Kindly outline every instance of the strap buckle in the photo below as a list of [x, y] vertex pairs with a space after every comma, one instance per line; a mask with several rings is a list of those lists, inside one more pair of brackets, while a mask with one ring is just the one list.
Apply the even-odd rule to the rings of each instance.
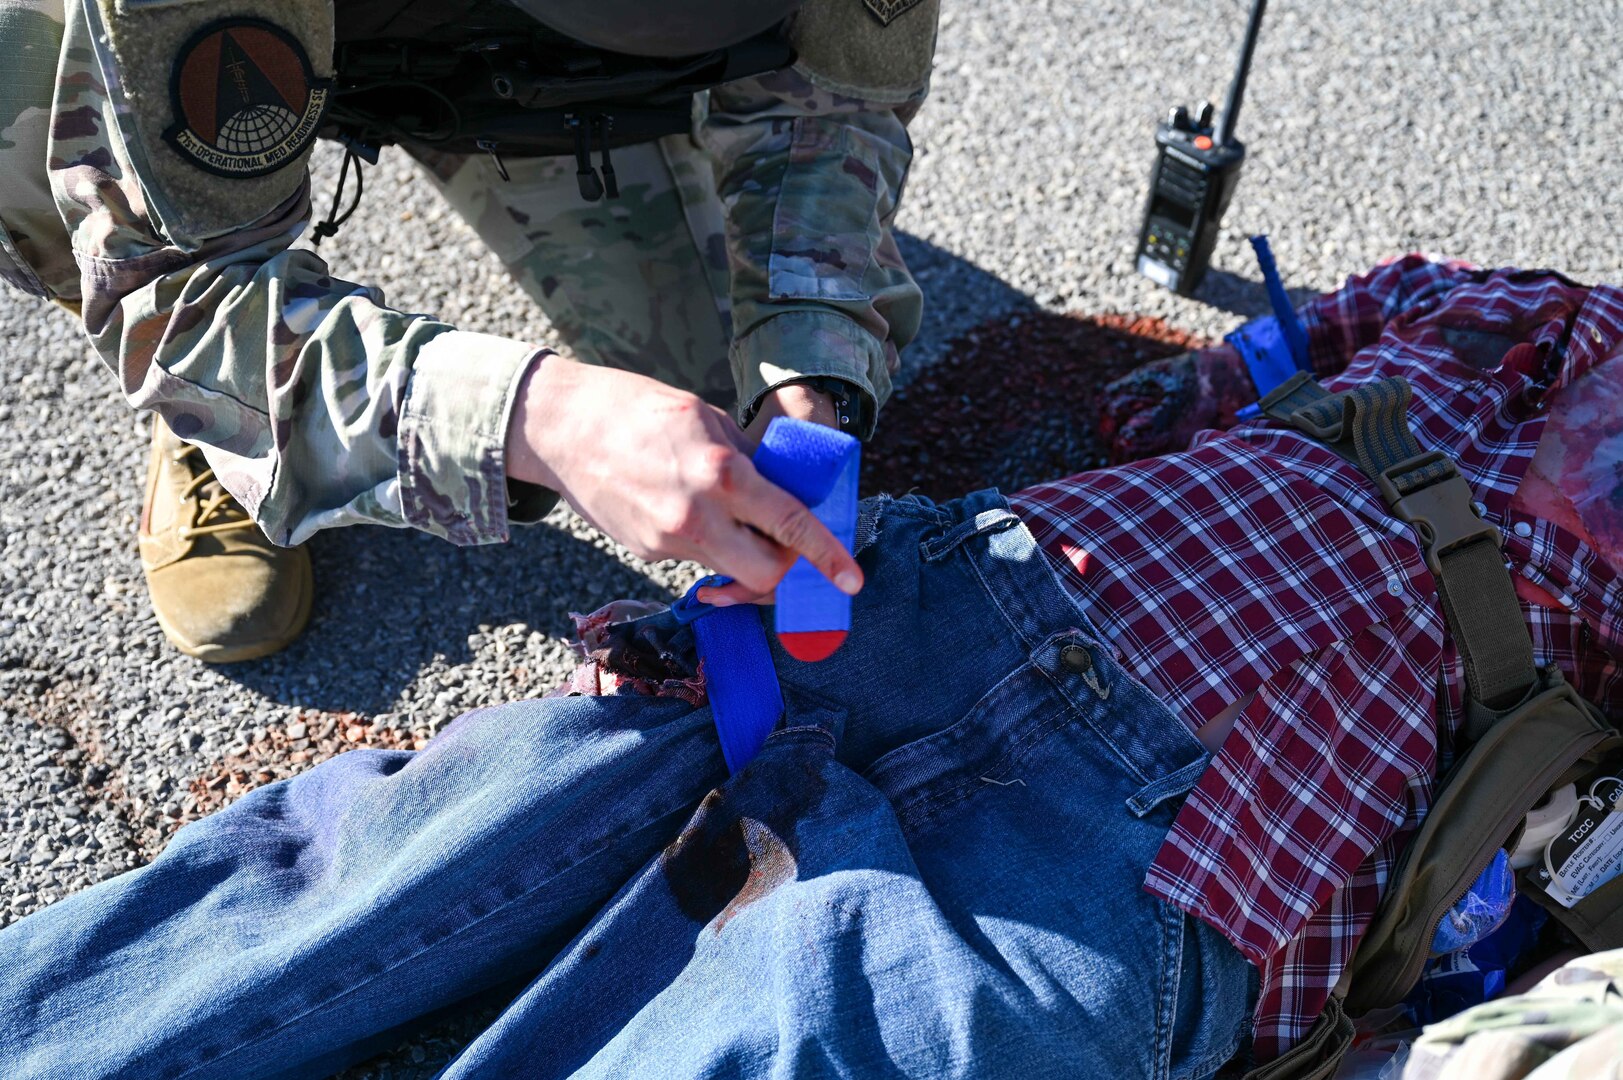
[[679, 624], [686, 625], [715, 610], [712, 606], [699, 600], [696, 595], [699, 589], [709, 587], [718, 587], [731, 583], [732, 578], [726, 575], [712, 574], [698, 579], [685, 593], [670, 606], [670, 612]]
[[[1476, 511], [1472, 489], [1448, 454], [1432, 451], [1407, 459], [1381, 472], [1376, 479], [1382, 495], [1395, 516], [1413, 526], [1421, 536], [1426, 564], [1435, 577], [1442, 580], [1442, 556], [1484, 539], [1499, 547], [1503, 538], [1500, 530], [1480, 517]], [[1428, 470], [1442, 472], [1441, 476], [1424, 486], [1404, 494], [1398, 482], [1403, 476]]]

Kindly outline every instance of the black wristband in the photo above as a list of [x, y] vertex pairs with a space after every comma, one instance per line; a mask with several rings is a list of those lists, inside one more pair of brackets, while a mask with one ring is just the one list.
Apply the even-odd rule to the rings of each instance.
[[812, 376], [788, 380], [779, 386], [801, 385], [830, 397], [834, 404], [839, 430], [848, 434], [859, 435], [865, 428], [863, 423], [867, 400], [866, 394], [855, 384], [832, 376]]

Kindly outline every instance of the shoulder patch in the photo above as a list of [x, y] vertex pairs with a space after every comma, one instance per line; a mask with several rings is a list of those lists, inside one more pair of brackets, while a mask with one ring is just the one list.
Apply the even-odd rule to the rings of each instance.
[[317, 130], [333, 94], [333, 0], [256, 0], [229, 4], [219, 0], [86, 0], [68, 5], [82, 25], [78, 31], [98, 68], [107, 96], [106, 108], [156, 230], [179, 250], [195, 251], [208, 241], [266, 219], [305, 189]]
[[205, 25], [188, 38], [174, 58], [170, 82], [174, 123], [163, 136], [189, 162], [214, 175], [245, 178], [262, 176], [293, 163], [316, 136], [330, 98], [331, 79], [317, 79], [304, 46], [290, 33], [267, 21], [250, 18], [229, 18]]
[[883, 25], [887, 26], [896, 18], [921, 2], [923, 0], [864, 0], [865, 5], [871, 14], [875, 18]]
[[807, 0], [790, 22], [789, 41], [799, 54], [796, 69], [818, 87], [829, 92], [865, 102], [894, 105], [923, 99], [932, 67], [941, 0]]

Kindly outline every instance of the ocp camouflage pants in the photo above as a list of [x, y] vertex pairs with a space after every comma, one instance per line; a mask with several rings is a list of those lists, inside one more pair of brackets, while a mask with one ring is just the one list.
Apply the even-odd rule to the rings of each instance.
[[593, 203], [580, 197], [573, 156], [505, 160], [506, 181], [488, 155], [426, 155], [419, 159], [448, 202], [463, 216], [541, 308], [577, 359], [643, 373], [693, 392], [722, 407], [731, 405], [736, 394], [728, 360], [732, 321], [722, 211], [708, 159], [686, 133], [612, 152], [621, 195]]
[[1623, 949], [1575, 958], [1525, 993], [1487, 1002], [1428, 1027], [1414, 1043], [1402, 1074], [1404, 1080], [1588, 1080], [1623, 1075]]

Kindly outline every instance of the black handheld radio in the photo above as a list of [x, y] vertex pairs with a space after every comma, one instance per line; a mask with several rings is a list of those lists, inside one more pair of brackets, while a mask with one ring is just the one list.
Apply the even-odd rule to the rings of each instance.
[[1266, 0], [1253, 0], [1239, 61], [1218, 126], [1214, 129], [1212, 104], [1204, 103], [1194, 119], [1183, 105], [1173, 108], [1156, 133], [1157, 153], [1144, 220], [1139, 235], [1135, 261], [1138, 272], [1184, 296], [1198, 289], [1207, 269], [1223, 215], [1233, 194], [1245, 156], [1245, 146], [1233, 136]]

